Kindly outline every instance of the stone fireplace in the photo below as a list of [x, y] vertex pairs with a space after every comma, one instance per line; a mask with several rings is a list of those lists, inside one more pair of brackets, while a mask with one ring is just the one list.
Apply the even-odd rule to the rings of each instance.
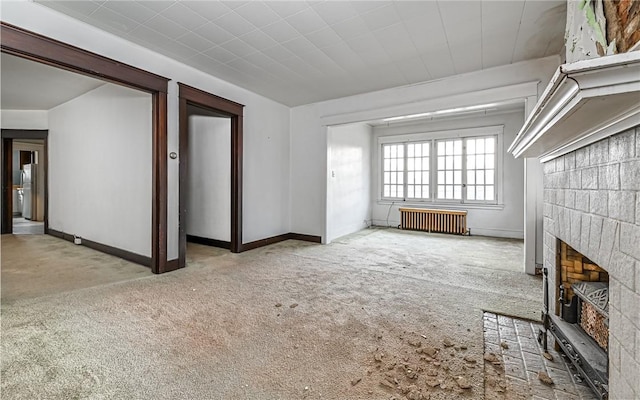
[[[608, 283], [607, 325], [602, 317], [591, 315], [594, 326], [589, 329], [601, 332], [608, 327], [608, 338], [592, 337], [607, 354], [608, 393], [610, 399], [634, 399], [640, 397], [640, 380], [638, 374], [640, 370], [640, 126], [619, 133], [545, 162], [544, 168], [544, 266], [548, 269], [549, 297], [556, 300], [549, 302], [550, 313], [558, 317], [567, 312], [567, 305], [576, 295], [576, 282], [594, 281]], [[565, 305], [559, 300], [563, 296]]]

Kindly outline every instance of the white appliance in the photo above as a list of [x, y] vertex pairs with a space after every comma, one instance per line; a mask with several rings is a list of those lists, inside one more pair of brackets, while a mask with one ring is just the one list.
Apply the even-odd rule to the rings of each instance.
[[37, 207], [36, 208], [37, 186], [36, 187], [37, 179], [37, 164], [25, 164], [23, 167], [21, 176], [23, 196], [23, 201], [22, 216], [26, 219], [35, 220]]

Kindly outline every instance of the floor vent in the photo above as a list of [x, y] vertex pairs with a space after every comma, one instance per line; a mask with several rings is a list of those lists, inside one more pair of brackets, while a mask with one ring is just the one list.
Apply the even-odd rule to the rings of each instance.
[[416, 230], [428, 232], [450, 233], [464, 235], [468, 233], [466, 221], [467, 211], [442, 210], [409, 208], [400, 208], [401, 218], [400, 228], [407, 230]]

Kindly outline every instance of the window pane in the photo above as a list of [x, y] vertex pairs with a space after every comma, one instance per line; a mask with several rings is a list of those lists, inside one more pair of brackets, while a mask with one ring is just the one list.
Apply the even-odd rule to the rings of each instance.
[[407, 175], [408, 182], [406, 182], [410, 185], [414, 183], [414, 172], [408, 172]]
[[414, 144], [408, 144], [407, 147], [407, 156], [409, 157], [413, 157], [414, 151]]
[[400, 198], [404, 197], [404, 187], [402, 186], [398, 186], [397, 189], [397, 197], [401, 197]]
[[453, 171], [445, 171], [446, 179], [445, 183], [448, 184], [453, 184]]
[[490, 169], [494, 168], [494, 155], [490, 154], [485, 156], [485, 168]]
[[384, 147], [383, 145], [384, 153], [384, 158], [389, 158], [390, 156], [390, 146], [386, 145]]
[[485, 142], [483, 139], [479, 139], [476, 143], [476, 152], [477, 154], [481, 154], [485, 152]]
[[389, 159], [385, 159], [384, 162], [384, 171], [389, 171], [390, 169], [390, 161]]
[[415, 161], [415, 170], [419, 170], [418, 171], [422, 169], [422, 159], [420, 158], [416, 158]]
[[491, 201], [495, 200], [494, 199], [494, 186], [486, 186], [485, 192], [485, 196], [486, 200]]
[[491, 137], [485, 139], [485, 149], [486, 153], [495, 153], [495, 138]]
[[390, 188], [391, 188], [390, 192], [390, 196], [393, 197], [397, 197], [396, 194], [397, 192], [396, 187], [395, 185], [391, 185]]
[[467, 154], [475, 154], [475, 140], [471, 139], [470, 138], [467, 142]]
[[486, 170], [485, 179], [485, 183], [488, 184], [493, 185], [494, 183], [494, 170]]
[[445, 157], [438, 157], [438, 167], [437, 165], [438, 170], [442, 170], [445, 169]]
[[421, 196], [421, 185], [416, 185], [415, 188], [415, 194], [414, 198], [420, 198]]
[[472, 185], [475, 184], [475, 171], [472, 170], [467, 172], [467, 183], [468, 185]]
[[445, 190], [445, 198], [448, 199], [452, 199], [453, 197], [453, 186], [451, 185], [446, 185]]
[[397, 146], [395, 145], [391, 146], [390, 145], [391, 151], [390, 157], [392, 158], [396, 158], [397, 154]]
[[475, 169], [475, 160], [476, 156], [472, 155], [468, 155], [470, 156], [467, 156], [467, 169]]
[[453, 152], [454, 154], [458, 155], [462, 154], [462, 141], [460, 140], [456, 140], [454, 143], [454, 147]]
[[415, 184], [421, 184], [422, 182], [421, 178], [421, 174], [420, 173], [416, 173], [418, 174], [415, 174]]
[[395, 184], [396, 182], [396, 178], [397, 174], [394, 172], [395, 173], [391, 173], [391, 178], [390, 182], [391, 184]]
[[447, 156], [446, 159], [445, 168], [448, 169], [453, 169], [453, 156]]
[[384, 185], [383, 196], [385, 197], [389, 197], [390, 195], [390, 186], [388, 185]]
[[462, 171], [454, 171], [454, 181], [453, 183], [457, 185], [461, 185], [462, 183]]
[[454, 156], [454, 169], [462, 169], [462, 156]]
[[424, 156], [424, 152], [423, 154], [422, 161], [422, 169], [425, 170], [429, 170], [429, 158]]
[[408, 158], [407, 161], [407, 169], [408, 171], [412, 171], [415, 170], [414, 158]]
[[438, 155], [446, 153], [445, 152], [445, 146], [444, 142], [441, 141], [437, 143], [437, 153]]
[[477, 200], [485, 200], [484, 191], [484, 186], [477, 186], [476, 189], [476, 196]]
[[398, 145], [398, 150], [397, 157], [399, 158], [403, 158], [404, 156], [404, 145]]
[[383, 183], [390, 183], [390, 172], [385, 172], [384, 174], [384, 178]]
[[440, 184], [444, 184], [445, 182], [445, 172], [443, 171], [439, 171], [438, 174], [438, 183]]
[[477, 169], [481, 169], [485, 168], [484, 165], [484, 156], [481, 155], [476, 157], [476, 167]]
[[398, 172], [397, 182], [400, 184], [403, 184], [404, 182], [404, 175], [402, 171]]
[[422, 175], [422, 183], [424, 184], [428, 184], [429, 182], [429, 172], [423, 172]]
[[426, 142], [422, 144], [422, 152], [423, 156], [429, 156], [430, 154], [430, 143]]
[[446, 154], [453, 154], [454, 146], [454, 145], [453, 141], [448, 141], [447, 140], [445, 150], [446, 148]]
[[479, 184], [484, 184], [484, 178], [485, 174], [484, 171], [476, 171], [476, 183]]
[[454, 193], [453, 198], [458, 200], [462, 198], [462, 187], [458, 185], [454, 186]]
[[475, 186], [467, 186], [467, 199], [470, 200], [475, 200]]
[[421, 157], [422, 155], [422, 149], [421, 145], [416, 145], [415, 152], [415, 157]]
[[407, 197], [410, 198], [414, 198], [414, 186], [412, 185], [408, 185], [407, 188]]
[[443, 185], [438, 185], [437, 196], [439, 198], [444, 198], [445, 190], [444, 191], [445, 186]]

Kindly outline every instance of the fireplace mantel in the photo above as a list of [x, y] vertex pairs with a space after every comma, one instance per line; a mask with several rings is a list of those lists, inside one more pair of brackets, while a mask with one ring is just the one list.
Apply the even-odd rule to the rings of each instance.
[[600, 140], [618, 132], [640, 125], [640, 50], [619, 54], [565, 64], [559, 67], [509, 149], [515, 157], [537, 157], [545, 162]]

